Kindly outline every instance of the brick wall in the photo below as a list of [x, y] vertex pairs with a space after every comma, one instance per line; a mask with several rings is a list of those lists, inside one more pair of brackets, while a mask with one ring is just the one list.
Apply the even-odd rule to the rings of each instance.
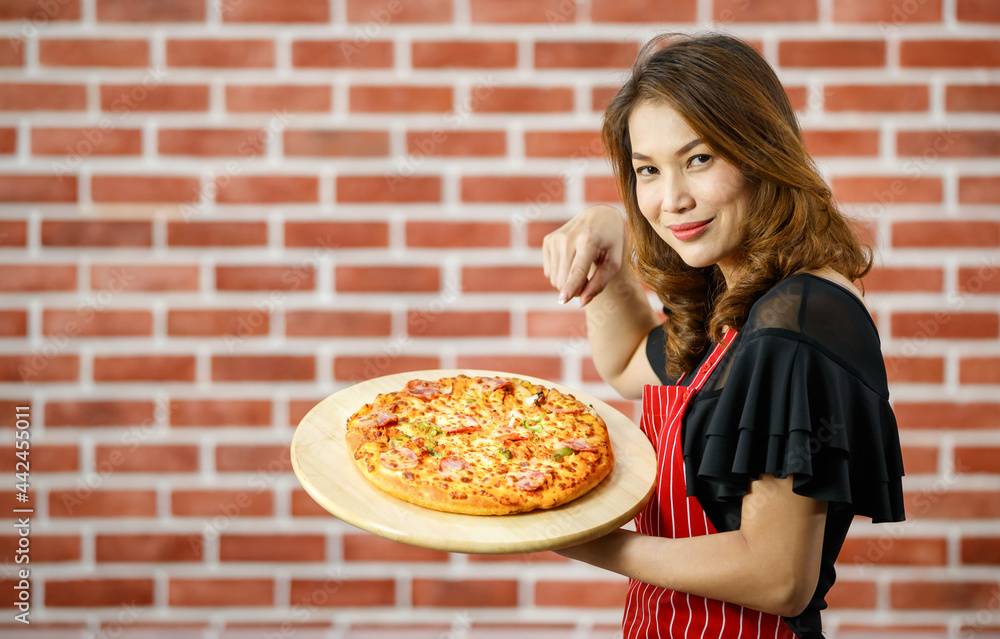
[[[559, 307], [540, 270], [540, 239], [587, 203], [615, 199], [597, 136], [601, 111], [644, 39], [664, 29], [725, 28], [757, 44], [776, 67], [801, 118], [807, 141], [838, 196], [878, 246], [880, 265], [865, 283], [883, 341], [904, 447], [909, 520], [896, 526], [856, 525], [845, 548], [825, 622], [832, 636], [985, 637], [1000, 631], [1000, 3], [985, 0], [3, 0], [0, 4], [0, 406], [3, 581], [0, 634], [17, 637], [18, 569], [30, 568], [30, 625], [52, 637], [459, 637], [614, 637], [622, 606], [623, 580], [547, 554], [501, 558], [452, 555], [389, 543], [340, 523], [314, 505], [289, 471], [288, 448], [295, 424], [320, 399], [360, 379], [404, 370], [459, 366], [509, 370], [563, 381], [635, 411], [601, 383], [589, 361], [581, 311]], [[30, 406], [30, 564], [17, 564], [15, 437], [17, 406]]]

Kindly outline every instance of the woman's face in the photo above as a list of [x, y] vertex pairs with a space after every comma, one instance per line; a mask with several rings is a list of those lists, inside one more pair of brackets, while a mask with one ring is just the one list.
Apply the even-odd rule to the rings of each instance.
[[661, 103], [645, 102], [634, 107], [628, 123], [633, 152], [632, 161], [636, 177], [636, 195], [640, 211], [658, 235], [679, 254], [687, 265], [699, 268], [717, 263], [729, 284], [739, 267], [738, 248], [752, 190], [751, 183], [733, 166], [718, 156], [707, 146], [674, 109]]

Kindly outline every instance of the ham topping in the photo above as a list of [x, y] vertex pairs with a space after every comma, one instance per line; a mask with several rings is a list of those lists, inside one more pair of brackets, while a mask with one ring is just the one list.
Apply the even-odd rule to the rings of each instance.
[[449, 456], [441, 459], [439, 463], [439, 470], [443, 472], [449, 472], [466, 469], [467, 465], [466, 462], [461, 458], [454, 456]]
[[393, 413], [382, 411], [371, 413], [359, 419], [357, 423], [360, 427], [367, 428], [382, 428], [398, 423], [398, 417]]
[[380, 460], [383, 466], [391, 470], [402, 470], [416, 467], [418, 464], [418, 456], [412, 451], [405, 448], [392, 448], [380, 454]]
[[516, 487], [521, 490], [528, 491], [536, 491], [542, 487], [546, 479], [546, 475], [540, 471], [534, 470], [529, 470], [513, 474], [508, 478], [512, 477], [516, 483]]
[[586, 452], [595, 451], [599, 450], [583, 438], [579, 438], [572, 440], [568, 440], [560, 442], [559, 447], [568, 447], [578, 452]]
[[422, 399], [429, 400], [441, 394], [439, 388], [436, 383], [417, 379], [408, 382], [406, 388], [406, 392], [411, 395]]
[[440, 427], [442, 431], [449, 434], [470, 433], [480, 430], [481, 426], [480, 422], [474, 417], [469, 415], [459, 414], [459, 424], [442, 425]]
[[510, 380], [501, 378], [481, 377], [477, 377], [476, 382], [484, 392], [492, 392], [504, 388], [511, 388], [512, 384]]

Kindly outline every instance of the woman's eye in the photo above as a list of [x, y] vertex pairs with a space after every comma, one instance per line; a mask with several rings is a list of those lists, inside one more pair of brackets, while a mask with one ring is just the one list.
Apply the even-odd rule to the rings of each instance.
[[657, 171], [654, 167], [650, 166], [642, 166], [636, 168], [635, 171], [636, 174], [642, 176], [648, 176], [653, 174]]
[[711, 156], [707, 154], [700, 154], [691, 157], [688, 162], [688, 166], [698, 166], [706, 164], [711, 158]]

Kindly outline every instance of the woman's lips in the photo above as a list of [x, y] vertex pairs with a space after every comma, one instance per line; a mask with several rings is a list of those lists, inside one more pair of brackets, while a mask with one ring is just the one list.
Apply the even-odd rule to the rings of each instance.
[[671, 225], [667, 227], [674, 235], [678, 240], [689, 240], [694, 238], [703, 232], [712, 221], [710, 218], [709, 220]]

